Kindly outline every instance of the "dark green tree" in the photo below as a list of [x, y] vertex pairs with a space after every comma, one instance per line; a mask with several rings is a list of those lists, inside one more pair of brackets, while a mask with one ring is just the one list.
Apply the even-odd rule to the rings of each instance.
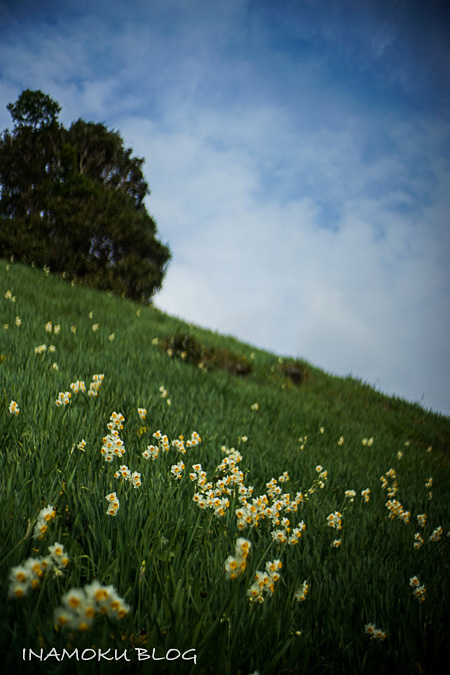
[[150, 193], [142, 169], [144, 159], [133, 157], [131, 149], [126, 149], [119, 132], [108, 130], [105, 125], [77, 120], [67, 130], [58, 121], [59, 105], [42, 92], [26, 90], [20, 96], [17, 103], [7, 105], [15, 124], [12, 132], [5, 130], [0, 138], [0, 255], [4, 257], [14, 256], [25, 263], [33, 262], [92, 286], [110, 290], [135, 299], [149, 300], [155, 291], [160, 288], [170, 256], [170, 249], [158, 240], [156, 223], [148, 214], [143, 199]]

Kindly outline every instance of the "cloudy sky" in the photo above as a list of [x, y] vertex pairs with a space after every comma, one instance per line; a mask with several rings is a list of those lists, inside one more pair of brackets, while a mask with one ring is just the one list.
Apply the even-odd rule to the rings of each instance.
[[0, 0], [0, 129], [12, 126], [6, 103], [16, 100], [23, 88], [40, 89], [62, 105], [61, 121], [66, 125], [78, 118], [104, 123], [118, 131], [137, 156], [145, 157], [145, 172], [151, 191], [146, 206], [158, 225], [159, 238], [171, 247], [173, 258], [155, 304], [167, 312], [280, 354], [303, 358], [333, 374], [356, 376], [380, 389], [449, 415], [450, 407], [450, 11], [445, 0], [39, 0]]

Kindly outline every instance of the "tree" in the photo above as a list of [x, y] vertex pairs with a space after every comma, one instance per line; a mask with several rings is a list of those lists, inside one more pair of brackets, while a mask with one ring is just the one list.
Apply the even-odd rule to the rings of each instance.
[[57, 121], [61, 106], [40, 91], [25, 90], [16, 103], [7, 105], [15, 124], [12, 132], [5, 129], [0, 138], [0, 255], [6, 257], [13, 255], [22, 262], [49, 266], [52, 271], [66, 273], [67, 278], [75, 278], [88, 285], [110, 290], [135, 299], [149, 300], [161, 286], [170, 255], [170, 249], [158, 240], [156, 223], [149, 215], [143, 202], [150, 193], [142, 169], [144, 159], [133, 157], [131, 149], [125, 149], [120, 133], [107, 129], [106, 125], [78, 120], [67, 129]]
[[57, 116], [61, 112], [61, 108], [58, 103], [52, 100], [49, 96], [44, 94], [40, 91], [24, 90], [15, 103], [8, 103], [7, 108], [18, 127], [27, 127], [36, 130], [51, 126], [57, 121]]

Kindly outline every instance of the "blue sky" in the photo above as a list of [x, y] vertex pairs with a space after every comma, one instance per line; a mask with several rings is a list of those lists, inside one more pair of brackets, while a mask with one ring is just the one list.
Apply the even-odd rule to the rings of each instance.
[[65, 125], [80, 117], [116, 128], [137, 156], [145, 157], [145, 172], [151, 191], [146, 206], [157, 222], [160, 239], [169, 244], [174, 256], [155, 304], [167, 312], [280, 354], [302, 357], [332, 373], [356, 376], [382, 390], [450, 415], [450, 265], [450, 13], [447, 2], [407, 0], [372, 1], [357, 0], [154, 0], [0, 1], [0, 129], [12, 126], [6, 107], [24, 88], [40, 89], [60, 102]]

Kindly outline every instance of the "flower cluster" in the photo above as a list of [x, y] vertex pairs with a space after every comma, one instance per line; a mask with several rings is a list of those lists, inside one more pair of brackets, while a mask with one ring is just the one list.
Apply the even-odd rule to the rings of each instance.
[[143, 451], [142, 456], [147, 460], [151, 459], [156, 460], [159, 455], [160, 451], [168, 452], [172, 446], [177, 449], [180, 453], [185, 454], [187, 448], [193, 447], [199, 444], [201, 441], [199, 434], [195, 431], [191, 432], [191, 437], [185, 444], [183, 435], [181, 435], [176, 439], [169, 441], [169, 438], [159, 430], [155, 431], [152, 436], [159, 442], [159, 447], [154, 445], [149, 445], [145, 451]]
[[426, 524], [427, 517], [426, 514], [418, 514], [417, 517], [417, 524], [423, 528], [425, 528]]
[[96, 397], [98, 396], [98, 392], [102, 384], [104, 378], [104, 374], [94, 374], [89, 388], [88, 395], [92, 397]]
[[437, 542], [441, 540], [443, 532], [443, 530], [442, 526], [438, 526], [432, 533], [428, 540], [431, 542]]
[[334, 528], [338, 530], [342, 530], [342, 515], [341, 513], [336, 511], [328, 516], [327, 517], [327, 525]]
[[408, 523], [410, 518], [411, 514], [410, 512], [404, 510], [403, 506], [401, 504], [398, 500], [389, 500], [385, 504], [389, 511], [389, 518], [392, 519], [396, 518], [396, 517], [404, 521], [402, 522]]
[[57, 399], [56, 400], [56, 405], [59, 407], [66, 405], [69, 405], [71, 396], [71, 392], [60, 392]]
[[176, 478], [180, 480], [182, 477], [182, 472], [185, 468], [185, 466], [182, 460], [179, 461], [179, 462], [171, 467], [171, 474]]
[[116, 492], [112, 492], [105, 497], [109, 504], [108, 509], [105, 514], [112, 516], [116, 516], [120, 505], [119, 501], [117, 497]]
[[168, 393], [164, 386], [162, 384], [159, 388], [161, 398], [166, 400], [167, 405], [171, 406], [171, 401], [168, 397]]
[[424, 585], [420, 585], [420, 582], [417, 576], [413, 576], [415, 577], [410, 578], [409, 583], [413, 590], [412, 592], [414, 597], [420, 602], [424, 602], [426, 594], [426, 589]]
[[8, 593], [10, 597], [21, 598], [28, 594], [28, 590], [38, 588], [44, 575], [53, 570], [58, 573], [69, 564], [69, 559], [62, 544], [56, 542], [48, 548], [50, 555], [38, 558], [28, 558], [22, 565], [14, 567], [10, 570], [9, 580], [10, 582]]
[[367, 488], [361, 491], [361, 495], [364, 499], [365, 504], [366, 503], [369, 501], [370, 489], [371, 488]]
[[107, 426], [110, 432], [110, 433], [103, 437], [103, 444], [101, 450], [102, 454], [106, 462], [111, 462], [115, 456], [122, 457], [125, 452], [125, 448], [123, 440], [119, 437], [119, 430], [123, 429], [124, 416], [120, 413], [113, 412], [110, 417], [110, 421]]
[[354, 497], [356, 496], [356, 492], [353, 490], [346, 490], [345, 493], [345, 498], [352, 502], [354, 501]]
[[49, 523], [56, 517], [56, 512], [51, 505], [50, 506], [43, 508], [40, 512], [37, 519], [34, 530], [33, 537], [35, 539], [42, 540], [47, 531]]
[[185, 454], [186, 452], [186, 448], [194, 447], [200, 443], [201, 439], [199, 435], [195, 430], [191, 434], [191, 438], [184, 443], [184, 438], [182, 434], [178, 438], [171, 441], [171, 445], [177, 449], [180, 453]]
[[306, 600], [306, 596], [309, 590], [309, 586], [305, 580], [302, 585], [296, 592], [294, 598], [296, 600], [302, 602]]
[[232, 492], [227, 486], [228, 484], [226, 480], [220, 479], [217, 481], [215, 486], [212, 482], [207, 482], [206, 473], [202, 468], [201, 463], [192, 465], [193, 472], [188, 475], [192, 481], [196, 480], [199, 491], [194, 494], [193, 501], [202, 509], [209, 508], [213, 509], [215, 515], [220, 517], [225, 515], [225, 511], [229, 508], [230, 504], [228, 496]]
[[193, 471], [189, 475], [191, 480], [197, 482], [197, 491], [193, 497], [194, 502], [202, 509], [207, 508], [213, 509], [216, 516], [223, 516], [230, 504], [229, 500], [233, 487], [243, 484], [244, 476], [239, 468], [238, 463], [242, 458], [239, 452], [233, 448], [230, 450], [222, 446], [222, 450], [227, 455], [216, 468], [215, 473], [218, 476], [216, 482], [207, 481], [207, 474], [202, 468], [201, 464], [196, 464], [192, 466]]
[[153, 437], [159, 442], [159, 447], [150, 444], [142, 454], [143, 457], [148, 460], [151, 458], [154, 460], [158, 457], [160, 451], [167, 452], [170, 450], [170, 443], [166, 434], [162, 434], [161, 430], [157, 430], [157, 431], [153, 433]]
[[77, 380], [77, 381], [70, 384], [70, 388], [73, 393], [85, 392], [86, 391], [85, 382], [83, 381]]
[[159, 454], [159, 448], [153, 445], [149, 445], [146, 450], [143, 451], [142, 456], [147, 460], [151, 459], [156, 460]]
[[8, 289], [5, 293], [4, 295], [5, 299], [10, 299], [13, 304], [16, 300], [15, 296], [13, 296], [11, 290]]
[[9, 413], [12, 414], [18, 415], [20, 413], [20, 409], [16, 401], [11, 401], [9, 405]]
[[[47, 346], [46, 344], [42, 344], [34, 348], [34, 350], [35, 354], [39, 355], [45, 353], [47, 350]], [[56, 351], [56, 347], [53, 345], [49, 345], [48, 347], [48, 351], [49, 353], [53, 353]]]
[[319, 475], [313, 482], [311, 486], [308, 491], [308, 494], [313, 494], [317, 488], [323, 489], [325, 486], [325, 482], [327, 479], [328, 473], [321, 465], [317, 465], [315, 469]]
[[255, 575], [255, 580], [254, 582], [247, 591], [247, 595], [250, 601], [252, 602], [256, 601], [260, 603], [264, 602], [264, 593], [266, 593], [270, 596], [273, 594], [276, 582], [280, 579], [280, 571], [282, 567], [282, 562], [277, 559], [276, 560], [267, 562], [265, 568], [265, 572], [257, 571]]
[[107, 424], [107, 428], [111, 431], [116, 430], [114, 429], [121, 430], [123, 429], [123, 424], [125, 420], [124, 416], [120, 413], [114, 412], [111, 414], [109, 423]]
[[140, 418], [140, 419], [145, 420], [147, 414], [147, 410], [144, 408], [138, 408], [137, 411]]
[[386, 633], [380, 629], [375, 627], [375, 625], [371, 623], [365, 625], [364, 630], [365, 628], [365, 633], [369, 635], [372, 639], [380, 640], [382, 641], [386, 639]]
[[55, 610], [54, 619], [57, 627], [84, 632], [89, 630], [98, 615], [105, 615], [109, 618], [120, 619], [126, 617], [131, 607], [117, 594], [113, 586], [103, 586], [97, 580], [81, 589], [72, 589], [62, 597], [62, 606]]
[[288, 518], [281, 519], [281, 525], [285, 529], [273, 530], [271, 534], [273, 539], [279, 543], [287, 543], [291, 545], [294, 545], [298, 543], [306, 527], [303, 521], [300, 521], [296, 527], [292, 529], [292, 533], [291, 534], [290, 522]]
[[122, 477], [124, 480], [128, 481], [132, 484], [134, 488], [139, 488], [141, 485], [141, 474], [137, 472], [131, 472], [126, 465], [121, 465], [118, 471], [114, 472], [114, 478], [118, 478]]
[[380, 477], [382, 489], [386, 489], [387, 493], [390, 498], [385, 504], [389, 511], [389, 518], [392, 519], [398, 518], [402, 520], [406, 523], [408, 523], [411, 515], [411, 513], [405, 510], [399, 501], [395, 499], [392, 499], [396, 494], [398, 490], [398, 484], [396, 480], [396, 474], [394, 469], [390, 469], [385, 475]]
[[373, 444], [374, 440], [372, 436], [371, 438], [367, 439], [368, 438], [363, 438], [362, 441], [362, 445], [371, 447], [370, 446]]
[[[390, 470], [380, 477], [381, 485], [382, 488], [387, 490], [387, 495], [391, 498], [395, 496], [398, 490], [398, 484], [396, 480], [396, 475], [395, 470], [391, 468]], [[388, 482], [391, 481], [391, 484]]]
[[[199, 464], [193, 465], [193, 471], [190, 475], [191, 480], [197, 482], [198, 491], [194, 494], [193, 499], [200, 508], [213, 508], [215, 515], [223, 516], [230, 503], [229, 496], [236, 492], [240, 505], [235, 511], [238, 529], [242, 531], [247, 527], [258, 527], [260, 522], [265, 519], [271, 523], [273, 528], [279, 527], [284, 528], [272, 531], [272, 537], [281, 543], [297, 544], [305, 527], [303, 520], [298, 526], [292, 530], [290, 518], [284, 516], [283, 511], [287, 514], [296, 512], [304, 498], [301, 492], [297, 493], [293, 500], [289, 493], [284, 494], [282, 488], [277, 483], [289, 482], [289, 474], [285, 471], [278, 479], [272, 478], [266, 485], [267, 493], [253, 497], [253, 486], [244, 486], [244, 475], [239, 466], [242, 456], [236, 449], [221, 446], [225, 456], [220, 464], [215, 468], [215, 473], [218, 478], [215, 483], [207, 481], [206, 473]], [[326, 477], [326, 472], [323, 472], [322, 477]]]
[[247, 564], [247, 558], [249, 554], [251, 546], [251, 542], [243, 538], [238, 538], [235, 547], [235, 555], [227, 558], [225, 562], [225, 572], [228, 579], [234, 580], [245, 571]]
[[422, 547], [424, 543], [424, 539], [421, 537], [420, 533], [415, 533], [414, 538], [414, 542], [413, 547], [414, 549], [418, 549]]
[[61, 329], [61, 326], [57, 324], [53, 326], [51, 321], [49, 321], [45, 324], [45, 328], [46, 332], [51, 333], [53, 332], [55, 334], [59, 334]]

